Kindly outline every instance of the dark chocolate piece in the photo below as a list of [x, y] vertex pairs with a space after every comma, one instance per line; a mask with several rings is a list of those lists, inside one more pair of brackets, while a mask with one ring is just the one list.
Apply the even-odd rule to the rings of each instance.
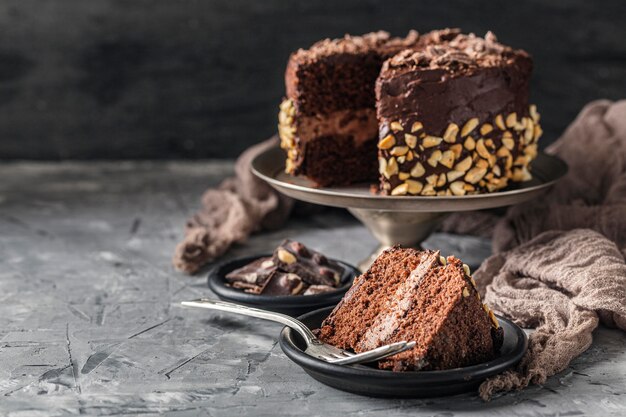
[[230, 284], [233, 288], [240, 289], [244, 290], [244, 292], [254, 294], [260, 294], [262, 287], [262, 286], [241, 281], [235, 281]]
[[304, 290], [306, 286], [300, 277], [296, 274], [275, 270], [270, 276], [259, 294], [264, 295], [279, 296], [290, 295], [298, 295]]
[[[251, 263], [232, 271], [226, 275], [226, 280], [232, 284], [239, 282], [248, 284], [250, 286], [259, 285], [263, 285], [272, 272], [276, 270], [276, 266], [270, 257], [263, 258], [259, 258]], [[242, 285], [238, 288], [249, 288]]]
[[304, 295], [313, 295], [331, 292], [336, 290], [336, 288], [331, 286], [323, 285], [312, 285], [306, 289], [303, 294]]
[[328, 259], [322, 254], [306, 247], [302, 243], [289, 240], [284, 240], [274, 253], [273, 260], [279, 269], [296, 274], [305, 282], [310, 285], [325, 285], [333, 287], [337, 287], [340, 282], [344, 269], [337, 263]]

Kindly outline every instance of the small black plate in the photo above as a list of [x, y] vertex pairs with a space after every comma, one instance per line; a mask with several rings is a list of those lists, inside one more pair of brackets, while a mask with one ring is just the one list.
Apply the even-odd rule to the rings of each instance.
[[245, 305], [296, 316], [324, 307], [336, 305], [350, 287], [354, 278], [360, 274], [357, 268], [349, 264], [335, 259], [344, 269], [344, 273], [341, 278], [339, 287], [334, 291], [326, 293], [305, 296], [301, 295], [295, 296], [274, 296], [250, 294], [238, 289], [226, 285], [225, 275], [234, 270], [252, 262], [259, 258], [273, 256], [270, 254], [254, 255], [220, 263], [214, 266], [208, 274], [208, 286], [220, 299]]
[[[331, 387], [361, 395], [376, 397], [403, 398], [437, 397], [475, 390], [482, 381], [489, 377], [500, 373], [518, 363], [526, 351], [528, 343], [527, 337], [521, 328], [505, 318], [498, 316], [498, 320], [504, 331], [504, 342], [499, 354], [495, 359], [477, 365], [440, 371], [404, 372], [393, 372], [362, 365], [344, 366], [331, 364], [303, 353], [304, 341], [297, 333], [286, 327], [282, 331], [279, 339], [280, 345], [285, 354], [315, 379]], [[298, 317], [310, 329], [318, 328], [323, 320], [330, 314], [332, 308], [323, 308]]]

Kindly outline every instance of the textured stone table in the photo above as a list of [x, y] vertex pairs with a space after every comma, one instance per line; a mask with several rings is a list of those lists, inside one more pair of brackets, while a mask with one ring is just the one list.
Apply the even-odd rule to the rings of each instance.
[[[626, 415], [626, 335], [602, 328], [596, 332], [593, 346], [564, 372], [550, 379], [544, 387], [531, 387], [523, 391], [501, 396], [486, 404], [472, 394], [436, 399], [410, 400], [386, 400], [362, 397], [334, 390], [315, 381], [285, 357], [276, 343], [280, 325], [230, 315], [180, 308], [179, 301], [210, 295], [203, 276], [190, 278], [174, 271], [169, 261], [186, 217], [197, 207], [202, 189], [215, 184], [232, 170], [229, 163], [1, 164], [0, 179], [0, 415], [21, 416], [92, 414], [112, 415], [127, 414], [190, 416], [364, 415], [521, 416]], [[235, 247], [229, 257], [269, 249], [288, 235], [350, 262], [356, 262], [376, 245], [364, 228], [342, 211], [331, 211], [304, 219], [292, 219], [284, 230], [255, 236], [248, 244]], [[437, 235], [427, 244], [477, 258], [488, 254], [488, 242]]]

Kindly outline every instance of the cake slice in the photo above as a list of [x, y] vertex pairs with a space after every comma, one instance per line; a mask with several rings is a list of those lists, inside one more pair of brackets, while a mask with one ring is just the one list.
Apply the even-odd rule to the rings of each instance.
[[340, 39], [320, 41], [308, 49], [300, 49], [291, 55], [285, 72], [286, 97], [280, 106], [278, 129], [282, 147], [287, 153], [286, 172], [295, 175], [304, 175], [320, 186], [347, 184], [363, 181], [375, 181], [377, 177], [376, 146], [378, 131], [375, 104], [375, 83], [384, 60], [408, 47], [416, 47], [431, 38], [412, 31], [404, 38], [391, 38], [387, 32], [370, 33], [362, 36], [346, 36]]
[[354, 284], [341, 301], [325, 320], [317, 332], [320, 339], [335, 346], [360, 352], [397, 341], [416, 341], [415, 348], [387, 358], [378, 363], [379, 368], [398, 371], [441, 370], [476, 364], [494, 358], [502, 343], [502, 331], [492, 311], [482, 303], [469, 272], [469, 268], [455, 257], [442, 258], [438, 251], [420, 251], [396, 246], [385, 251], [377, 258], [367, 272], [355, 279]]
[[537, 141], [542, 132], [536, 107], [529, 105], [529, 84], [533, 63], [528, 53], [499, 44], [490, 31], [484, 38], [460, 34], [448, 42], [427, 45], [419, 50], [405, 50], [385, 62], [376, 84], [377, 114], [380, 129], [379, 154], [380, 190], [385, 195], [461, 195], [495, 191], [507, 186], [510, 181], [526, 181], [530, 179], [529, 163], [537, 155]]

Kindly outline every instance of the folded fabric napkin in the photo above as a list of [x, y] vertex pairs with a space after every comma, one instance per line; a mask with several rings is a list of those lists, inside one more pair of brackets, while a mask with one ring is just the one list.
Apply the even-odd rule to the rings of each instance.
[[[626, 330], [626, 161], [626, 101], [617, 102], [597, 101], [587, 105], [561, 138], [546, 150], [565, 159], [569, 166], [569, 174], [544, 197], [533, 202], [512, 207], [495, 225], [492, 236], [495, 255], [486, 260], [474, 275], [487, 303], [496, 311], [510, 317], [523, 327], [537, 328], [530, 338], [529, 350], [518, 366], [483, 383], [480, 388], [481, 397], [488, 400], [496, 392], [523, 388], [530, 383], [543, 384], [548, 377], [566, 369], [570, 362], [589, 347], [592, 341], [592, 333], [599, 323]], [[452, 218], [452, 222], [463, 224], [462, 220]]]
[[[548, 377], [565, 369], [571, 361], [591, 345], [593, 331], [600, 323], [626, 330], [626, 161], [626, 102], [595, 101], [586, 106], [560, 139], [545, 151], [561, 156], [569, 165], [569, 174], [541, 199], [509, 208], [503, 216], [487, 212], [450, 216], [443, 226], [444, 231], [492, 237], [494, 253], [473, 275], [486, 301], [494, 310], [512, 319], [524, 327], [537, 329], [530, 337], [529, 350], [518, 366], [483, 383], [480, 388], [480, 396], [487, 401], [497, 392], [520, 389], [531, 383], [543, 384]], [[268, 141], [247, 150], [236, 162], [236, 178], [227, 180], [216, 190], [208, 190], [203, 197], [203, 207], [187, 224], [185, 239], [177, 247], [173, 262], [177, 268], [190, 273], [224, 253], [232, 243], [243, 241], [251, 233], [267, 227], [278, 227], [286, 218], [292, 206], [291, 202], [273, 191], [250, 173], [249, 165], [254, 156], [276, 142]]]
[[202, 198], [202, 209], [187, 221], [184, 240], [176, 246], [173, 263], [176, 268], [187, 273], [194, 273], [202, 266], [224, 254], [233, 243], [243, 242], [251, 233], [264, 229], [271, 229], [281, 226], [286, 219], [293, 205], [292, 200], [276, 192], [268, 185], [253, 175], [250, 169], [250, 165], [255, 156], [278, 143], [277, 139], [271, 139], [247, 149], [238, 159], [235, 165], [235, 177], [224, 180], [217, 189], [207, 189]]

